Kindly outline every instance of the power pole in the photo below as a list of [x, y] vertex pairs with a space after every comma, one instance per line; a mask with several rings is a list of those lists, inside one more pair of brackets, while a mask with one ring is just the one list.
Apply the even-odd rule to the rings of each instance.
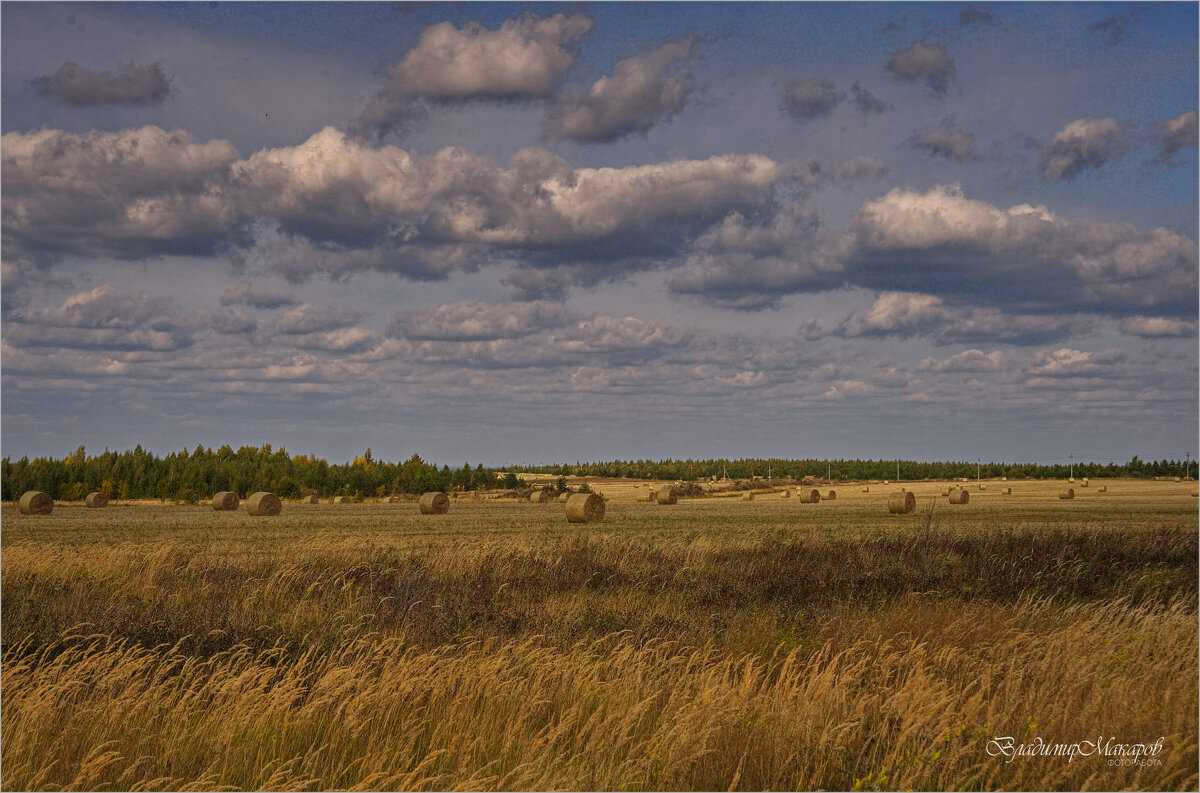
[[1070, 472], [1071, 470], [1070, 476], [1073, 480], [1073, 454], [1071, 454], [1069, 458], [1071, 462], [1070, 465]]
[[1185, 464], [1185, 479], [1190, 478], [1190, 451], [1185, 454], [1186, 463]]
[[831, 465], [827, 460], [827, 482], [831, 481]]
[[896, 480], [899, 481], [900, 477], [900, 464], [898, 459], [897, 462], [897, 467]]

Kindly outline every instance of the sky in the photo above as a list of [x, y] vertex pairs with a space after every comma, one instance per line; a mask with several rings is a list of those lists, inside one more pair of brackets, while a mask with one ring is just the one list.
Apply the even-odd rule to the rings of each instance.
[[265, 444], [342, 463], [370, 448], [377, 459], [496, 465], [626, 459], [775, 457], [1063, 462], [1196, 457], [1198, 431], [1197, 3], [6, 3], [0, 5], [0, 133], [3, 284], [0, 288], [0, 451], [11, 458], [144, 447], [155, 452]]

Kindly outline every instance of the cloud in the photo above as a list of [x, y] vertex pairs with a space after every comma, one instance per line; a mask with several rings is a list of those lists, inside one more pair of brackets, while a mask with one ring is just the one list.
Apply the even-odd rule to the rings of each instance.
[[477, 22], [469, 22], [460, 29], [447, 21], [424, 29], [417, 45], [389, 70], [386, 85], [372, 97], [357, 123], [361, 132], [382, 135], [424, 112], [416, 107], [418, 101], [447, 102], [474, 100], [550, 99], [574, 61], [579, 42], [592, 29], [592, 19], [583, 15], [542, 17], [527, 12], [518, 18], [504, 21], [497, 30], [489, 30]]
[[1077, 350], [1070, 348], [1060, 349], [1040, 355], [1031, 366], [1026, 369], [1027, 374], [1045, 377], [1072, 377], [1101, 375], [1111, 372], [1116, 365], [1124, 361], [1124, 353], [1117, 350], [1108, 350], [1096, 353]]
[[70, 296], [59, 307], [37, 309], [8, 315], [4, 332], [5, 340], [16, 347], [57, 347], [73, 349], [151, 350], [168, 351], [188, 346], [194, 343], [186, 327], [170, 319], [175, 304], [172, 298], [120, 291], [109, 285], [102, 286]]
[[117, 74], [91, 71], [74, 62], [67, 62], [54, 74], [36, 78], [31, 83], [38, 94], [72, 106], [82, 106], [102, 104], [147, 104], [162, 103], [170, 94], [171, 88], [169, 80], [158, 63], [139, 66], [131, 64], [124, 65]]
[[1108, 36], [1108, 44], [1113, 47], [1120, 44], [1127, 30], [1139, 20], [1148, 8], [1144, 5], [1137, 5], [1129, 11], [1114, 14], [1089, 26], [1090, 30], [1106, 32]]
[[432, 310], [410, 310], [396, 313], [387, 332], [388, 337], [440, 341], [475, 341], [523, 337], [544, 330], [561, 327], [572, 319], [573, 315], [558, 304], [542, 301], [494, 305], [476, 301], [463, 301], [444, 305]]
[[351, 326], [358, 322], [363, 316], [360, 312], [333, 309], [305, 304], [300, 304], [281, 313], [276, 320], [275, 327], [279, 332], [286, 334], [307, 334], [340, 329]]
[[977, 23], [989, 21], [993, 19], [993, 15], [991, 12], [978, 8], [972, 4], [968, 4], [964, 8], [960, 10], [959, 17], [960, 26], [965, 26]]
[[921, 361], [918, 367], [921, 371], [942, 372], [975, 372], [998, 371], [1004, 368], [1007, 358], [1006, 354], [999, 350], [986, 354], [978, 349], [970, 349], [940, 361], [929, 356]]
[[881, 114], [894, 108], [891, 104], [877, 97], [869, 91], [860, 87], [858, 83], [854, 82], [851, 87], [851, 92], [854, 103], [859, 110], [864, 113], [870, 113]]
[[996, 305], [1010, 311], [1059, 314], [1081, 311], [1125, 315], [1150, 309], [1165, 315], [1194, 315], [1197, 283], [1197, 245], [1192, 239], [1164, 228], [1145, 231], [1129, 224], [1063, 220], [1044, 207], [1020, 205], [1005, 210], [967, 197], [955, 186], [937, 186], [924, 194], [897, 187], [881, 198], [865, 202], [839, 242], [839, 258], [849, 283], [882, 290], [933, 293], [959, 304]]
[[1132, 316], [1122, 320], [1119, 326], [1121, 331], [1128, 334], [1151, 338], [1158, 337], [1191, 337], [1196, 335], [1198, 321], [1161, 317]]
[[826, 249], [817, 243], [818, 220], [815, 208], [793, 204], [763, 221], [753, 221], [738, 213], [732, 213], [696, 240], [685, 258], [685, 267], [668, 280], [668, 289], [675, 294], [698, 296], [713, 305], [742, 310], [758, 310], [776, 306], [782, 296], [803, 291], [818, 291], [840, 287], [845, 281], [839, 265], [826, 256]]
[[3, 168], [3, 231], [6, 256], [22, 251], [28, 254], [104, 254], [130, 259], [171, 253], [211, 255], [226, 245], [242, 219], [236, 201], [231, 200], [230, 170], [239, 155], [231, 144], [221, 139], [198, 144], [187, 133], [148, 126], [119, 132], [72, 133], [46, 129], [29, 133], [9, 132], [0, 139]]
[[183, 319], [180, 325], [199, 331], [206, 330], [225, 335], [242, 335], [252, 333], [258, 329], [258, 322], [251, 316], [241, 311], [217, 311], [209, 309], [201, 309], [190, 314]]
[[1097, 169], [1107, 163], [1121, 158], [1128, 152], [1129, 146], [1120, 124], [1113, 118], [1099, 119], [1083, 118], [1070, 123], [1056, 134], [1050, 143], [1043, 148], [1038, 171], [1048, 180], [1071, 180], [1084, 170]]
[[1071, 319], [1051, 316], [1007, 314], [995, 308], [947, 306], [938, 296], [922, 293], [886, 291], [880, 294], [857, 326], [846, 324], [838, 331], [838, 335], [848, 337], [871, 336], [927, 337], [939, 345], [975, 341], [990, 341], [1021, 345], [1041, 344], [1068, 337], [1075, 328]]
[[1162, 159], [1168, 159], [1184, 148], [1198, 148], [1198, 118], [1197, 111], [1193, 110], [1184, 113], [1173, 119], [1163, 119], [1154, 121], [1151, 125], [1148, 134], [1150, 139], [1159, 149], [1158, 156]]
[[910, 47], [895, 54], [885, 67], [898, 77], [907, 80], [925, 80], [932, 89], [939, 93], [945, 93], [948, 87], [948, 82], [954, 72], [954, 64], [946, 49], [940, 45], [917, 42], [912, 43]]
[[885, 162], [876, 158], [863, 156], [854, 158], [843, 163], [839, 168], [838, 173], [841, 178], [846, 179], [873, 178], [886, 175], [891, 171]]
[[274, 309], [295, 305], [299, 302], [288, 294], [255, 288], [249, 281], [243, 281], [225, 290], [220, 297], [220, 303], [225, 306], [240, 304], [261, 309]]
[[689, 58], [693, 40], [689, 37], [664, 45], [658, 50], [616, 62], [612, 77], [602, 77], [586, 91], [565, 101], [552, 115], [551, 128], [556, 136], [584, 143], [606, 143], [634, 133], [646, 134], [653, 127], [669, 122], [684, 106], [698, 84], [692, 73], [674, 68], [676, 64]]
[[952, 117], [947, 117], [935, 128], [917, 132], [906, 141], [906, 145], [925, 152], [933, 156], [963, 162], [976, 161], [984, 158], [975, 147], [975, 138], [973, 134], [964, 132], [956, 128]]
[[780, 108], [792, 118], [802, 122], [829, 116], [839, 103], [846, 99], [846, 93], [836, 87], [831, 80], [823, 78], [809, 78], [788, 81]]

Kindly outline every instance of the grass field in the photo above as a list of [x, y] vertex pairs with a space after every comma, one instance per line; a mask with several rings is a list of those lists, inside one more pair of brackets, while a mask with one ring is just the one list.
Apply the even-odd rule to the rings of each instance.
[[[0, 782], [5, 789], [1196, 789], [1198, 784], [1197, 505], [1189, 483], [1093, 480], [1069, 502], [1056, 497], [1064, 482], [969, 482], [970, 504], [948, 505], [939, 482], [904, 484], [919, 496], [915, 514], [887, 515], [887, 496], [897, 485], [841, 484], [837, 500], [805, 505], [764, 491], [752, 503], [720, 494], [662, 506], [645, 503], [642, 482], [592, 481], [610, 500], [603, 524], [567, 524], [561, 504], [456, 498], [448, 515], [422, 516], [414, 504], [285, 505], [282, 516], [265, 518], [182, 505], [117, 505], [96, 511], [59, 503], [51, 516], [23, 516], [7, 504], [2, 511], [2, 704]], [[1102, 751], [1079, 756], [996, 756], [1007, 737], [1018, 745], [1101, 743]], [[1162, 750], [1135, 762], [1106, 744], [1152, 744], [1162, 737]]]

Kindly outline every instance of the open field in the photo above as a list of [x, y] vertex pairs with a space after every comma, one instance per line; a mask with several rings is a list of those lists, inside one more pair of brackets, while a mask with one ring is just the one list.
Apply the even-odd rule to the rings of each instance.
[[[6, 789], [274, 788], [925, 789], [1195, 789], [1198, 783], [1197, 506], [1192, 483], [1093, 480], [1069, 502], [1056, 497], [1065, 482], [969, 482], [970, 504], [948, 505], [940, 483], [903, 483], [919, 497], [914, 514], [887, 515], [887, 497], [898, 485], [837, 483], [837, 500], [807, 505], [762, 490], [752, 503], [727, 493], [661, 506], [639, 502], [648, 488], [629, 481], [591, 481], [610, 501], [602, 524], [567, 524], [561, 504], [454, 498], [448, 515], [419, 515], [416, 504], [286, 504], [278, 518], [215, 512], [208, 506], [118, 505], [98, 510], [58, 503], [51, 516], [22, 516], [7, 504], [2, 509], [3, 785]], [[1162, 743], [1161, 751], [1137, 765], [1120, 756], [989, 757], [1005, 736], [1021, 743]]]

